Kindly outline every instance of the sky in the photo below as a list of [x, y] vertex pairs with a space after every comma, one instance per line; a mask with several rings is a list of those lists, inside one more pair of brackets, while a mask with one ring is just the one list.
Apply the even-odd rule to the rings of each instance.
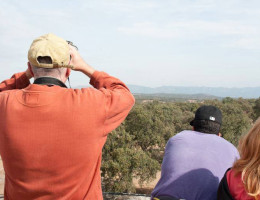
[[[27, 70], [27, 53], [33, 39], [48, 33], [53, 33], [77, 45], [80, 53], [86, 62], [97, 70], [104, 71], [119, 78], [127, 84], [155, 87], [164, 86], [196, 86], [219, 87], [260, 87], [260, 1], [256, 0], [73, 0], [0, 0], [0, 65], [2, 69], [0, 73], [0, 81], [5, 80], [15, 73]], [[70, 78], [72, 87], [88, 85], [89, 79], [79, 72], [73, 71]]]

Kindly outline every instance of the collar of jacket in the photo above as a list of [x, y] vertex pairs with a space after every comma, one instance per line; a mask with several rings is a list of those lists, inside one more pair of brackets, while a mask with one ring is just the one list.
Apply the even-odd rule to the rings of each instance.
[[46, 85], [51, 86], [56, 85], [58, 86], [67, 88], [67, 86], [61, 81], [55, 78], [49, 77], [39, 77], [41, 78], [37, 78], [33, 83], [34, 84], [42, 85]]

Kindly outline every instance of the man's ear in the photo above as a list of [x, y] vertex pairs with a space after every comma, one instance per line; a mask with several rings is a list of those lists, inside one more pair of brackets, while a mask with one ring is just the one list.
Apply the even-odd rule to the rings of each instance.
[[67, 68], [66, 74], [66, 78], [68, 78], [70, 76], [71, 70], [70, 68]]
[[222, 134], [220, 133], [217, 134], [219, 135], [217, 136], [222, 137]]
[[34, 76], [34, 74], [32, 70], [32, 66], [31, 66], [30, 62], [27, 62], [28, 68], [32, 76]]

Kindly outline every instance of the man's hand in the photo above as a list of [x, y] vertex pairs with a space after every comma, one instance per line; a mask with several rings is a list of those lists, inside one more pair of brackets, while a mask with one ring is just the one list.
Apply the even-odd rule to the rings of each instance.
[[80, 71], [85, 74], [89, 77], [91, 77], [91, 76], [95, 71], [95, 69], [94, 69], [86, 63], [80, 55], [79, 53], [74, 47], [70, 46], [70, 50], [71, 58], [70, 64], [74, 66], [73, 70], [78, 71]]
[[29, 69], [27, 68], [26, 72], [25, 72], [28, 79], [31, 79], [33, 77]]

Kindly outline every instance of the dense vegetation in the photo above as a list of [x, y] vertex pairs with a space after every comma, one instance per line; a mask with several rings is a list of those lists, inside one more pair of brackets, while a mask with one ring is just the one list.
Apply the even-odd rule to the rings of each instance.
[[221, 100], [206, 100], [203, 102], [192, 103], [182, 102], [173, 102], [153, 101], [137, 102], [129, 115], [121, 126], [110, 134], [103, 151], [102, 173], [104, 190], [111, 192], [135, 192], [132, 182], [133, 178], [137, 178], [141, 184], [154, 178], [161, 165], [164, 149], [168, 139], [184, 129], [191, 129], [189, 122], [193, 119], [196, 109], [203, 104], [210, 105], [214, 105], [221, 109], [223, 116], [223, 122], [221, 132], [224, 138], [236, 145], [237, 145], [241, 135], [247, 132], [250, 127], [260, 114], [260, 98], [255, 100], [237, 99], [233, 99], [228, 97]]

